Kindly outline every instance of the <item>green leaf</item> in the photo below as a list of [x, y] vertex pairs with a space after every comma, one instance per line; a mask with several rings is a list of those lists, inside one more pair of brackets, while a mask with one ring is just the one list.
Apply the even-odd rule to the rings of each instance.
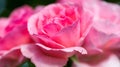
[[35, 65], [29, 60], [27, 60], [18, 67], [35, 67]]
[[70, 57], [67, 63], [64, 67], [72, 67], [73, 62], [71, 58]]

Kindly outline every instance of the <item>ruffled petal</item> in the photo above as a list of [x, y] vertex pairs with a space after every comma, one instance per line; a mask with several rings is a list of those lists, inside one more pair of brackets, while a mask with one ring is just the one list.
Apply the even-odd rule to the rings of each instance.
[[76, 46], [78, 41], [80, 38], [80, 23], [81, 22], [77, 21], [72, 25], [64, 28], [54, 36], [52, 38], [54, 41], [66, 47], [69, 47]]
[[24, 56], [28, 58], [31, 58], [31, 60], [35, 65], [37, 67], [63, 67], [67, 62], [68, 58], [61, 58], [50, 56], [45, 53], [43, 53], [39, 47], [40, 46], [34, 45], [25, 45], [27, 46], [23, 46], [21, 50]]
[[[99, 64], [91, 65], [84, 62], [82, 62], [74, 61], [74, 63], [72, 67], [120, 67], [120, 61], [118, 57], [115, 55], [113, 54], [111, 55], [106, 59], [100, 62]], [[93, 61], [94, 61], [94, 60], [93, 59]], [[92, 62], [92, 61], [91, 60], [91, 62]]]
[[0, 56], [0, 67], [16, 67], [22, 63], [24, 59], [24, 58], [20, 51], [19, 47], [17, 47], [10, 50], [11, 51], [7, 51], [1, 52], [0, 50], [1, 55]]

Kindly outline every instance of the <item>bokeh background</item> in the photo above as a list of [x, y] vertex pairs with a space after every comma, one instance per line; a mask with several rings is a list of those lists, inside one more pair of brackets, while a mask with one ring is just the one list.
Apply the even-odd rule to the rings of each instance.
[[[14, 9], [21, 6], [26, 4], [32, 6], [33, 8], [38, 5], [46, 5], [52, 3], [53, 3], [57, 0], [0, 0], [0, 17], [5, 17], [9, 16], [9, 15], [13, 9]], [[105, 0], [105, 1], [118, 4], [120, 5], [120, 0]]]

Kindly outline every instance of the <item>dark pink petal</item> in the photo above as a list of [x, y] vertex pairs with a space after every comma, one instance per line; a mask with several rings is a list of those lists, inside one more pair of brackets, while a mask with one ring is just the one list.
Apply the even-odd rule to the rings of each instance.
[[27, 22], [28, 18], [32, 15], [33, 11], [31, 7], [27, 5], [25, 5], [23, 6], [18, 8], [14, 10], [11, 14], [9, 18], [10, 18], [9, 24], [6, 28], [6, 32], [8, 32], [12, 30], [13, 28], [19, 26], [17, 25], [27, 24]]
[[12, 48], [25, 43], [32, 42], [32, 40], [31, 40], [27, 30], [26, 27], [26, 25], [21, 26], [19, 28], [19, 26], [16, 28], [15, 28], [6, 35], [5, 37], [0, 40], [0, 47], [1, 45], [0, 50], [8, 50]]

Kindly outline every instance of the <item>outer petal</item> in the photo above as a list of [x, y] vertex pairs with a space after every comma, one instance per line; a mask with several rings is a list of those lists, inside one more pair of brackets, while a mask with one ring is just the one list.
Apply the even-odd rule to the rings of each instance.
[[38, 46], [34, 45], [25, 45], [27, 46], [23, 46], [21, 50], [24, 56], [28, 57], [26, 58], [31, 58], [31, 60], [36, 66], [37, 67], [63, 67], [66, 63], [68, 59], [66, 58], [61, 58], [50, 56], [42, 52]]
[[[90, 30], [90, 31], [88, 35], [85, 40], [85, 45], [82, 45], [88, 50], [88, 54], [89, 52], [94, 53], [94, 52], [96, 53], [103, 52], [100, 50], [104, 48], [104, 50], [109, 49], [116, 49], [118, 51], [120, 49], [119, 45], [120, 39], [119, 41], [120, 35], [120, 22], [119, 24], [120, 20], [120, 9], [119, 5], [114, 4], [110, 3], [107, 3], [103, 1], [87, 1], [83, 3], [83, 6], [87, 9], [93, 12], [94, 14], [94, 19], [93, 28], [95, 29]], [[105, 12], [102, 11], [105, 10]], [[90, 4], [92, 5], [89, 5]]]
[[[120, 36], [120, 30], [119, 32], [120, 26], [120, 24], [115, 23], [112, 21], [103, 21], [99, 20], [93, 24], [93, 26], [97, 31], [105, 33], [107, 35], [115, 35]], [[100, 21], [102, 22], [99, 22]]]
[[[74, 61], [74, 63], [73, 67], [120, 67], [120, 61], [118, 57], [116, 55], [112, 54], [112, 56], [111, 54], [109, 58], [108, 56], [108, 59], [102, 61], [98, 64], [94, 65], [92, 65], [86, 64], [88, 63]], [[94, 60], [93, 59], [93, 61], [94, 61]], [[91, 60], [91, 62], [92, 62], [92, 61]]]
[[73, 47], [60, 49], [56, 49], [47, 47], [41, 44], [37, 44], [44, 52], [57, 57], [69, 57], [76, 53], [77, 52], [81, 54], [87, 54], [87, 52], [84, 48], [80, 47]]
[[45, 6], [41, 5], [39, 5], [35, 7], [34, 13], [36, 13], [42, 10]]
[[6, 28], [6, 32], [8, 32], [21, 25], [26, 25], [27, 23], [28, 18], [32, 15], [33, 11], [31, 7], [26, 5], [23, 6], [18, 8], [13, 11], [9, 17], [10, 19], [9, 24]]
[[9, 51], [3, 52], [1, 56], [0, 54], [0, 67], [17, 67], [17, 65], [21, 64], [21, 63], [24, 59], [23, 55], [21, 53], [19, 48], [17, 47], [15, 48], [14, 48]]
[[113, 35], [115, 34], [108, 35], [104, 33], [97, 31], [94, 29], [92, 29], [89, 33], [85, 40], [84, 45], [83, 45], [88, 51], [88, 53], [94, 53], [92, 54], [97, 53], [103, 52], [101, 51], [104, 50], [109, 50], [116, 51], [120, 50], [120, 45], [119, 47], [120, 39], [119, 41], [120, 37], [117, 35]]
[[[84, 54], [88, 53], [86, 51], [86, 50], [80, 47], [76, 47], [63, 49], [52, 49], [48, 47], [44, 46], [40, 44], [36, 44], [38, 45], [31, 45], [23, 46], [21, 50], [24, 56], [28, 57], [26, 58], [31, 58], [32, 62], [38, 67], [42, 66], [43, 67], [62, 67], [67, 63], [68, 57], [69, 57], [76, 53], [77, 52]], [[48, 60], [49, 58], [49, 62]]]
[[22, 25], [24, 26], [19, 26], [16, 28], [15, 28], [11, 31], [3, 38], [0, 40], [0, 47], [1, 45], [0, 50], [8, 50], [12, 48], [21, 44], [31, 42], [31, 40], [26, 28], [26, 25]]
[[7, 18], [0, 18], [0, 38], [5, 36], [6, 35], [5, 30], [5, 29], [9, 23], [9, 19]]

